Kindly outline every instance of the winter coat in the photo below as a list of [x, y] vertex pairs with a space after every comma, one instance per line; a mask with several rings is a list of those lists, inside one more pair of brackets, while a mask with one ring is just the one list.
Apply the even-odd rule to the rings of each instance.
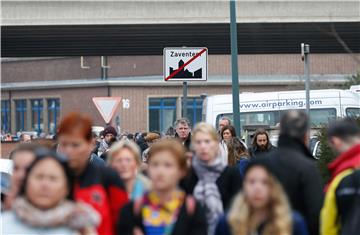
[[[305, 222], [303, 218], [299, 213], [293, 212], [292, 216], [293, 224], [292, 231], [292, 235], [309, 235], [308, 230]], [[219, 221], [215, 233], [215, 235], [232, 235], [230, 225], [228, 224], [226, 216], [223, 216]], [[264, 224], [263, 224], [257, 228], [258, 235], [267, 235], [262, 232], [263, 227], [264, 229]]]
[[109, 235], [116, 234], [116, 223], [118, 220], [119, 211], [128, 201], [128, 196], [123, 183], [117, 173], [108, 167], [89, 163], [83, 173], [76, 179], [76, 183], [74, 189], [74, 199], [77, 201], [81, 201], [90, 205], [101, 215], [101, 222], [97, 229], [98, 234], [105, 234]]
[[[242, 180], [239, 172], [237, 168], [233, 167], [226, 166], [224, 170], [219, 177], [216, 182], [222, 199], [223, 207], [225, 210], [229, 208], [232, 199], [242, 187]], [[181, 181], [180, 186], [184, 189], [187, 194], [193, 194], [194, 189], [198, 181], [198, 178], [193, 168], [191, 168], [187, 176]]]
[[269, 143], [268, 147], [264, 150], [261, 149], [256, 146], [254, 146], [250, 148], [249, 149], [249, 153], [251, 157], [258, 157], [262, 155], [264, 155], [274, 152], [277, 148], [270, 143]]
[[[184, 141], [182, 141], [183, 146], [187, 149], [185, 150], [190, 150], [191, 144], [191, 134], [190, 132], [186, 140]], [[176, 132], [175, 137], [176, 138], [178, 139], [181, 140]]]
[[270, 154], [262, 157], [256, 160], [266, 161], [272, 173], [276, 176], [282, 185], [287, 195], [293, 210], [297, 211], [303, 215], [309, 227], [309, 231], [311, 235], [317, 235], [319, 232], [319, 219], [321, 206], [323, 201], [322, 182], [320, 174], [315, 161], [306, 146], [301, 142], [293, 138], [285, 136], [279, 136], [278, 149]]
[[355, 192], [360, 192], [360, 143], [341, 155], [331, 163], [329, 165], [329, 169], [332, 173], [332, 176], [327, 188], [324, 204], [321, 213], [321, 235], [336, 235], [340, 234], [349, 235], [353, 235], [358, 234], [360, 227], [359, 221], [360, 211], [360, 195]]
[[243, 180], [245, 170], [250, 161], [250, 159], [246, 156], [242, 157], [241, 157], [239, 161], [237, 163], [237, 167], [239, 171], [242, 178]]
[[2, 225], [2, 229], [1, 234], [5, 235], [16, 234], [38, 235], [74, 235], [78, 234], [78, 232], [69, 228], [65, 227], [66, 226], [50, 228], [34, 227], [22, 222], [15, 214], [15, 213], [11, 211], [6, 211], [8, 212], [3, 212], [1, 215]]

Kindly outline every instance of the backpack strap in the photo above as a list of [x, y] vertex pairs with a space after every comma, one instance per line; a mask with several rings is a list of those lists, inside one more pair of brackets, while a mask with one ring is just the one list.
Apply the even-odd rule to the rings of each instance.
[[196, 206], [196, 202], [195, 198], [191, 195], [187, 195], [185, 200], [186, 206], [186, 210], [188, 215], [193, 216], [195, 212]]

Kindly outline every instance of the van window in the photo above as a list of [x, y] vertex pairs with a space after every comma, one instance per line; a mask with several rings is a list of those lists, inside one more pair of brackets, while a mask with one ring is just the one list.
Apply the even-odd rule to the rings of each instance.
[[360, 108], [346, 108], [346, 116], [348, 117], [355, 118], [360, 117]]
[[[254, 112], [240, 113], [240, 120], [241, 126], [246, 125], [268, 125], [273, 128], [276, 124], [280, 123], [280, 119], [282, 115], [286, 110], [276, 111]], [[323, 124], [327, 124], [331, 121], [336, 119], [336, 108], [329, 108], [327, 109], [311, 109], [310, 111], [311, 125], [316, 127]], [[216, 126], [218, 126], [219, 119], [224, 116], [228, 117], [233, 123], [233, 113], [228, 113], [226, 114], [221, 114], [217, 116], [216, 122]]]

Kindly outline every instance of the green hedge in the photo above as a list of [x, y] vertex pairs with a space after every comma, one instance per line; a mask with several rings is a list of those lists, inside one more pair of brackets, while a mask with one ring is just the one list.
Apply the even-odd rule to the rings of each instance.
[[[327, 167], [327, 165], [331, 162], [337, 157], [330, 147], [329, 144], [327, 137], [327, 126], [323, 126], [319, 131], [317, 136], [320, 142], [320, 156], [318, 162], [318, 166], [324, 181], [324, 183], [328, 181], [330, 177], [330, 173]], [[360, 118], [357, 118], [357, 122], [360, 127]]]

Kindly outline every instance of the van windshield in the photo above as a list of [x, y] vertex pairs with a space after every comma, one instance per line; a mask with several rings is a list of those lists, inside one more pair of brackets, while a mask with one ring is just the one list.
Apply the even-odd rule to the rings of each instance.
[[[280, 119], [282, 115], [287, 110], [283, 110], [279, 111], [275, 111], [253, 112], [240, 113], [240, 120], [241, 126], [246, 125], [268, 125], [271, 127], [273, 127], [280, 123]], [[324, 124], [328, 124], [331, 121], [336, 119], [336, 108], [329, 108], [327, 109], [311, 109], [310, 112], [311, 126], [316, 127], [320, 126]], [[225, 116], [229, 118], [233, 122], [233, 113], [225, 113], [217, 115], [216, 123], [217, 127], [219, 121], [221, 117]]]

